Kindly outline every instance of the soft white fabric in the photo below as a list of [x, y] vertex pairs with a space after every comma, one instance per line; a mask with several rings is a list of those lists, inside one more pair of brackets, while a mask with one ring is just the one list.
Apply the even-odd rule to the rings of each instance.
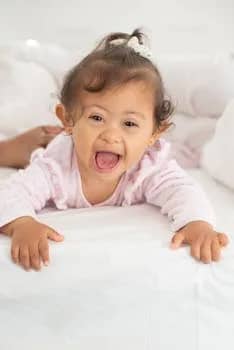
[[6, 135], [2, 133], [0, 133], [0, 141], [2, 141], [6, 139]]
[[[0, 320], [1, 328], [0, 349], [17, 349], [32, 350], [46, 349], [119, 350], [171, 350], [175, 348], [182, 350], [232, 350], [234, 342], [233, 324], [234, 314], [234, 249], [233, 244], [223, 251], [223, 259], [218, 263], [207, 265], [196, 262], [189, 255], [189, 250], [186, 246], [177, 251], [171, 251], [168, 246], [171, 236], [167, 222], [154, 207], [145, 206], [123, 208], [100, 208], [47, 213], [40, 217], [44, 222], [55, 227], [66, 236], [62, 244], [50, 243], [51, 265], [40, 272], [25, 272], [10, 261], [10, 239], [0, 235], [0, 279], [1, 283], [0, 302]], [[234, 196], [199, 171], [194, 175], [205, 185], [219, 215], [219, 227], [230, 233], [234, 232], [233, 211], [233, 202]]]
[[0, 129], [1, 133], [10, 134], [15, 134], [21, 130], [44, 124], [56, 124], [57, 122], [53, 114], [53, 101], [52, 94], [57, 93], [57, 87], [51, 75], [42, 67], [35, 63], [29, 62], [18, 61], [13, 58], [2, 56], [0, 60]]
[[60, 86], [64, 77], [64, 75], [80, 58], [78, 51], [73, 51], [65, 49], [65, 48], [52, 43], [42, 43], [36, 40], [28, 39], [30, 40], [22, 41], [10, 42], [10, 43], [0, 46], [0, 56], [4, 55], [8, 57], [12, 57], [18, 61], [29, 62], [36, 63], [41, 66], [49, 72], [52, 76], [56, 83]]
[[171, 142], [172, 146], [172, 155], [182, 167], [189, 168], [195, 168], [200, 166], [200, 159], [202, 150], [205, 143], [213, 136], [217, 120], [213, 118], [205, 117], [196, 117], [186, 114], [179, 113], [175, 113], [173, 116], [172, 121], [174, 125], [171, 127], [165, 137], [167, 139]]
[[213, 136], [217, 120], [222, 114], [229, 100], [234, 97], [234, 58], [232, 53], [226, 54], [218, 55], [164, 55], [156, 57], [156, 62], [162, 75], [168, 95], [174, 103], [176, 107], [176, 112], [172, 120], [176, 124], [169, 133], [167, 137], [173, 145], [173, 155], [181, 166], [188, 168], [200, 167], [200, 158], [204, 144]]
[[203, 152], [201, 163], [203, 168], [207, 170], [214, 178], [234, 190], [234, 98], [228, 105], [224, 112], [222, 116], [218, 121], [214, 136], [205, 146]]
[[51, 124], [49, 125], [59, 124], [58, 120], [54, 115], [54, 107], [58, 100], [58, 95], [64, 76], [67, 71], [77, 60], [77, 54], [74, 52], [70, 52], [60, 47], [50, 44], [51, 45], [42, 44], [34, 40], [28, 40], [24, 42], [16, 42], [0, 47], [0, 132], [10, 136], [16, 134], [22, 130], [28, 129], [43, 124]]
[[233, 53], [226, 54], [208, 55], [163, 55], [156, 57], [156, 61], [163, 77], [168, 95], [172, 98], [177, 107], [177, 111], [194, 116], [217, 118], [221, 115], [228, 101], [234, 97], [234, 60]]

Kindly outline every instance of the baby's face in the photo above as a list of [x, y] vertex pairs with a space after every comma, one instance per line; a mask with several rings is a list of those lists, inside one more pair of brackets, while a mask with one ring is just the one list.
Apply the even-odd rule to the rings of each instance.
[[85, 93], [81, 96], [75, 124], [72, 130], [72, 134], [75, 146], [80, 171], [87, 176], [96, 176], [115, 181], [119, 179], [124, 172], [136, 164], [140, 159], [148, 146], [152, 145], [158, 137], [154, 132], [155, 127], [154, 118], [154, 98], [152, 93], [143, 82], [132, 82], [117, 88], [103, 92], [93, 93]]

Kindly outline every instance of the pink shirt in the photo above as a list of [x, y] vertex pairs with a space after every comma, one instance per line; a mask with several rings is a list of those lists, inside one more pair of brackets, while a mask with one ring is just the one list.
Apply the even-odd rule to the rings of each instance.
[[[155, 145], [148, 149], [140, 161], [123, 175], [114, 193], [105, 201], [94, 206], [126, 206], [143, 203], [148, 203], [161, 208], [162, 214], [168, 215], [172, 230], [176, 231], [191, 221], [202, 220], [214, 224], [214, 218], [212, 209], [202, 189], [177, 164], [175, 160], [170, 158], [170, 145], [162, 139]], [[64, 210], [71, 208], [83, 208], [92, 206], [83, 195], [81, 180], [72, 139], [69, 135], [59, 134], [49, 145], [46, 149], [39, 149], [32, 154], [31, 164], [24, 170], [20, 170], [1, 186], [0, 193], [0, 227], [22, 216], [30, 216], [35, 217], [38, 212], [47, 205], [53, 202], [57, 209]]]

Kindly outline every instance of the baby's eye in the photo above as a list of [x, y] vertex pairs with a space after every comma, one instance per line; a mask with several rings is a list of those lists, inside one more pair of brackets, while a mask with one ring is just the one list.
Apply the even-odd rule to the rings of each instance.
[[127, 121], [123, 124], [126, 124], [124, 125], [130, 128], [133, 127], [137, 127], [139, 126], [135, 123], [131, 121]]
[[92, 115], [88, 117], [90, 118], [88, 119], [92, 119], [98, 122], [103, 120], [103, 118], [101, 116], [97, 115]]

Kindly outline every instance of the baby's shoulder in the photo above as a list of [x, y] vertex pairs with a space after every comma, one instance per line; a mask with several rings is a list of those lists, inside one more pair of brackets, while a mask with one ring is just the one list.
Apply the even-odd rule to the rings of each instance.
[[171, 146], [169, 142], [164, 139], [158, 139], [155, 144], [147, 149], [141, 159], [139, 163], [139, 168], [141, 169], [154, 167], [154, 169], [157, 168], [161, 168], [165, 162], [169, 162], [168, 161], [171, 157]]
[[124, 198], [124, 202], [129, 203], [141, 202], [145, 195], [146, 188], [149, 188], [153, 181], [155, 181], [155, 175], [157, 179], [157, 174], [161, 173], [162, 169], [166, 169], [170, 156], [170, 144], [166, 141], [164, 139], [160, 139], [152, 146], [147, 149], [140, 160], [126, 175], [126, 184], [127, 184]]
[[134, 183], [134, 188], [137, 187], [146, 180], [150, 178], [155, 175], [163, 169], [167, 167], [168, 162], [171, 158], [170, 153], [170, 143], [163, 139], [160, 139], [152, 146], [147, 149], [140, 160], [127, 174], [127, 178], [131, 180], [132, 183]]
[[36, 161], [39, 157], [39, 159], [48, 159], [52, 160], [61, 165], [65, 165], [69, 162], [70, 164], [73, 154], [73, 142], [71, 136], [66, 135], [63, 131], [62, 133], [55, 137], [49, 144], [44, 150], [44, 148], [40, 148], [33, 152], [32, 156], [31, 157], [31, 162], [32, 162]]

